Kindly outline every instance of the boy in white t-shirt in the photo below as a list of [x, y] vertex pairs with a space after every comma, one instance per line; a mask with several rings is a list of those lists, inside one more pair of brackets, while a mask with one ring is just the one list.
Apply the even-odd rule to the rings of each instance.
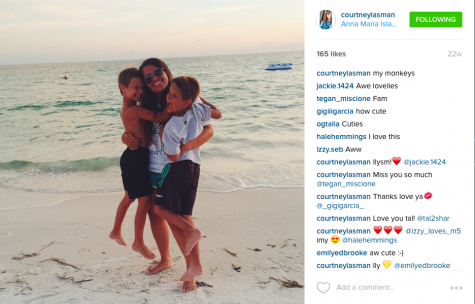
[[201, 231], [196, 228], [192, 216], [192, 212], [196, 196], [200, 172], [201, 161], [199, 148], [188, 150], [180, 156], [180, 145], [185, 143], [197, 137], [202, 131], [204, 125], [210, 124], [210, 118], [221, 114], [215, 107], [211, 108], [201, 103], [193, 103], [199, 95], [199, 82], [193, 77], [182, 76], [173, 79], [167, 97], [167, 112], [174, 114], [165, 126], [162, 138], [165, 152], [168, 156], [168, 160], [162, 171], [161, 179], [158, 186], [155, 204], [155, 213], [177, 228], [172, 230], [179, 246], [185, 257], [187, 264], [187, 270], [180, 280], [185, 281], [190, 281], [204, 272], [200, 262], [199, 247], [198, 243], [202, 236]]

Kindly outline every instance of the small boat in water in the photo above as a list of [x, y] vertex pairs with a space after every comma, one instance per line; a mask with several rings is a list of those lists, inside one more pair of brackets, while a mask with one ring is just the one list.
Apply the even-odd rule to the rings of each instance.
[[270, 63], [266, 69], [267, 70], [280, 70], [291, 69], [293, 64], [291, 63], [282, 63], [274, 64]]

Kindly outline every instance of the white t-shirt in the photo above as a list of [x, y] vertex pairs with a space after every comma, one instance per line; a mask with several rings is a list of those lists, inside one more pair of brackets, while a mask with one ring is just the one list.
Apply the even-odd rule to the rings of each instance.
[[[165, 126], [164, 132], [162, 137], [165, 153], [171, 155], [176, 155], [180, 153], [180, 145], [187, 143], [189, 141], [194, 139], [201, 134], [205, 125], [209, 125], [211, 122], [211, 112], [210, 107], [201, 103], [196, 103], [196, 101], [183, 117], [174, 116], [169, 120]], [[178, 161], [190, 160], [197, 164], [201, 164], [200, 153], [200, 148], [196, 148], [187, 151], [179, 157]], [[171, 160], [167, 158], [166, 163], [171, 163]]]
[[161, 173], [166, 161], [168, 158], [164, 150], [163, 146], [159, 137], [159, 132], [161, 127], [161, 123], [153, 122], [153, 139], [149, 147], [149, 171], [157, 173]]
[[[159, 132], [161, 127], [161, 123], [153, 123], [153, 140], [149, 147], [149, 171], [157, 173], [161, 173], [163, 168], [165, 164], [169, 162], [169, 160], [166, 154], [163, 146], [161, 141], [159, 137]], [[199, 97], [195, 100], [194, 104], [203, 104]], [[210, 119], [202, 125], [205, 126], [211, 124]], [[197, 136], [202, 133], [202, 128], [201, 131]]]

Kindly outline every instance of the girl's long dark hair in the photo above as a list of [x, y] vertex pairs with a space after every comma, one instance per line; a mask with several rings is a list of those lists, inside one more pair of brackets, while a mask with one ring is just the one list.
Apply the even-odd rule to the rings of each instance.
[[[147, 85], [143, 86], [145, 87], [143, 99], [141, 105], [145, 108], [154, 111], [158, 111], [163, 112], [166, 108], [166, 97], [168, 93], [173, 77], [171, 72], [167, 65], [161, 60], [157, 58], [149, 58], [144, 61], [139, 68], [140, 73], [143, 79], [143, 67], [150, 65], [156, 66], [158, 68], [162, 68], [168, 77], [168, 84], [164, 91], [158, 95], [152, 92]], [[149, 121], [144, 121], [144, 134], [145, 140], [148, 146], [152, 142], [156, 144], [153, 140], [153, 122]]]

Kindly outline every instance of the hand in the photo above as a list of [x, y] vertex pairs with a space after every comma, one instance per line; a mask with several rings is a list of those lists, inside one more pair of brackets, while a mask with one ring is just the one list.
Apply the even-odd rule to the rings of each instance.
[[180, 156], [184, 154], [188, 149], [187, 150], [187, 145], [185, 144], [181, 145], [180, 146], [180, 152], [179, 154]]
[[125, 145], [131, 150], [136, 150], [139, 146], [139, 140], [135, 138], [135, 137], [133, 134], [129, 133], [124, 133], [122, 136], [122, 140]]

